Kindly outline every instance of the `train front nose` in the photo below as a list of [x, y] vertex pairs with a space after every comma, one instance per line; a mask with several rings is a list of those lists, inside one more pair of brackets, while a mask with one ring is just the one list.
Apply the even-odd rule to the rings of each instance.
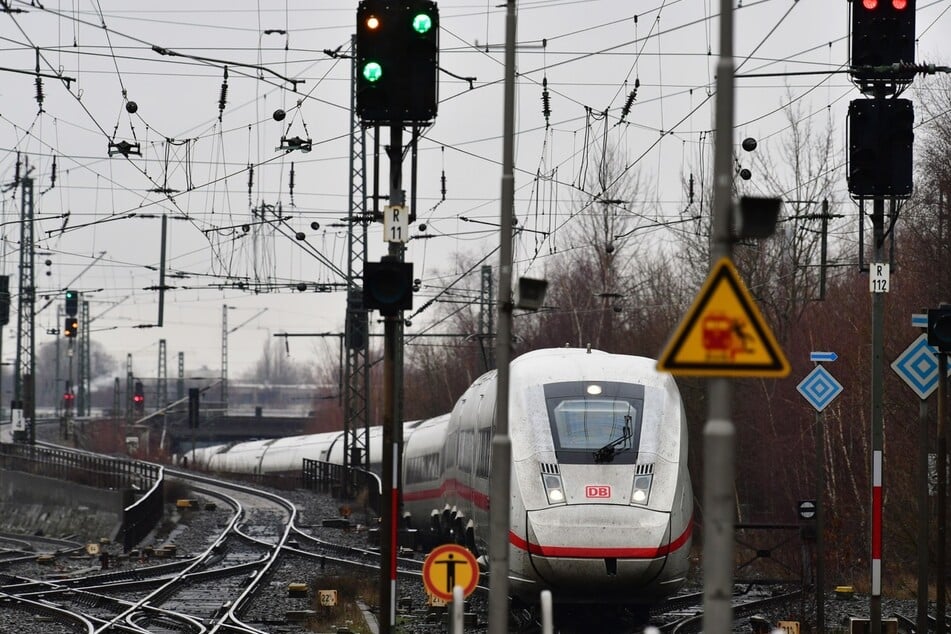
[[640, 507], [600, 504], [575, 504], [526, 512], [527, 549], [531, 564], [538, 576], [555, 591], [562, 590], [577, 599], [590, 595], [592, 602], [612, 601], [647, 602], [670, 593], [668, 586], [671, 581], [665, 573], [668, 554], [689, 540], [689, 535], [671, 535], [669, 514]]

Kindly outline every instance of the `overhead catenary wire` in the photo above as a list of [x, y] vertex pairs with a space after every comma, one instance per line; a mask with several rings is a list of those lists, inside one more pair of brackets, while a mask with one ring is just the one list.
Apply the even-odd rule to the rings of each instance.
[[[249, 207], [251, 203], [251, 184], [254, 180], [260, 183], [264, 183], [268, 177], [262, 164], [258, 174], [254, 174], [254, 168], [255, 164], [260, 164], [257, 158], [247, 161], [241, 160], [237, 157], [234, 157], [229, 161], [222, 159], [211, 161], [220, 165], [228, 164], [229, 165], [241, 165], [241, 169], [237, 170], [230, 167], [225, 171], [228, 175], [237, 174], [241, 174], [242, 170], [247, 171], [247, 175], [249, 184], [248, 190], [249, 200]], [[546, 180], [547, 184], [551, 189], [550, 191], [552, 195], [545, 194], [540, 198], [536, 197], [534, 205], [538, 205], [541, 200], [546, 198], [550, 201], [554, 199], [554, 193], [560, 190], [564, 191], [562, 188], [567, 184], [561, 183], [557, 177], [557, 165], [551, 165], [548, 171], [553, 177]], [[207, 187], [209, 182], [216, 181], [222, 184], [223, 189], [220, 190], [220, 195], [227, 195], [231, 191], [227, 184], [227, 178], [217, 178], [217, 177], [203, 182], [193, 183], [197, 189], [201, 189]], [[203, 230], [214, 224], [213, 219], [209, 222], [205, 222], [210, 219], [207, 216], [203, 217], [197, 214], [207, 213], [207, 209], [200, 211], [192, 211], [190, 215], [196, 219], [201, 218], [197, 225]], [[486, 165], [492, 165], [493, 163], [491, 156], [486, 156], [485, 152], [481, 152], [476, 147], [476, 151], [467, 153], [461, 152], [475, 159], [485, 161]], [[578, 116], [585, 116], [580, 110], [575, 116], [565, 115], [560, 96], [558, 102], [558, 110], [557, 115], [565, 121], [576, 121]], [[444, 149], [441, 151], [444, 153], [445, 149], [449, 149], [451, 153], [460, 150], [465, 149], [465, 146], [457, 143], [448, 142], [447, 138], [445, 143], [440, 142], [438, 146]], [[253, 127], [257, 129], [264, 129], [262, 122], [266, 120], [266, 116], [254, 122], [250, 125], [241, 124], [240, 126], [235, 126], [235, 130], [239, 127], [243, 130]], [[520, 173], [530, 174], [533, 179], [539, 174], [539, 170], [535, 168], [528, 169], [519, 167]], [[298, 186], [293, 194], [297, 197], [301, 196], [305, 187], [302, 187], [303, 181], [298, 176], [297, 180]], [[693, 144], [697, 144], [697, 148], [702, 146], [696, 141], [697, 131], [692, 131], [689, 136], [692, 137], [685, 141]], [[306, 169], [310, 169], [305, 167], [307, 165], [306, 161], [301, 161], [297, 163], [297, 169], [301, 174]], [[184, 165], [201, 164], [201, 162], [195, 163], [193, 156], [186, 156]], [[558, 41], [565, 41], [559, 37], [566, 34], [558, 34], [553, 36], [549, 40], [549, 48], [551, 42]], [[164, 175], [158, 176], [153, 173], [152, 176], [162, 183], [164, 178], [169, 174], [167, 168]], [[155, 202], [149, 201], [149, 205], [157, 204], [166, 206], [170, 205], [168, 200]], [[215, 135], [227, 134], [228, 130], [223, 130], [219, 127], [212, 133]], [[190, 154], [195, 147], [193, 143], [185, 147], [186, 154]], [[428, 135], [423, 137], [423, 142], [433, 143], [432, 136]], [[184, 201], [187, 199], [181, 195], [175, 195], [174, 198], [181, 201], [184, 209]], [[556, 214], [549, 214], [549, 219], [563, 218], [566, 216], [559, 216]], [[159, 135], [163, 138], [171, 138], [175, 136], [182, 138], [181, 134], [176, 135]], [[617, 108], [612, 113], [612, 121], [617, 121]], [[173, 163], [180, 163], [181, 157], [168, 159]], [[519, 133], [528, 135], [530, 128], [524, 128]], [[548, 74], [549, 65], [546, 63], [544, 66], [546, 69], [545, 73]], [[543, 5], [539, 5], [532, 10], [540, 10]], [[552, 119], [551, 128], [558, 124]], [[51, 152], [51, 156], [59, 154], [61, 152]], [[60, 160], [63, 165], [69, 158]], [[676, 126], [671, 126], [671, 132], [675, 131]], [[571, 160], [564, 154], [562, 154], [565, 160]], [[585, 213], [585, 210], [579, 210], [577, 214]], [[448, 205], [444, 205], [441, 210], [447, 209]], [[123, 65], [123, 75], [127, 69]], [[606, 140], [600, 139], [602, 146]], [[588, 194], [595, 194], [598, 192], [585, 192]], [[121, 185], [120, 188], [115, 191], [122, 192]], [[299, 204], [300, 200], [295, 200], [295, 204]], [[699, 109], [704, 104], [697, 104]], [[283, 190], [289, 193], [290, 188]], [[458, 209], [453, 209], [452, 212], [458, 212]], [[570, 174], [575, 170], [569, 170], [568, 174]], [[462, 211], [461, 215], [465, 215], [466, 211]], [[174, 61], [172, 60], [166, 60], [166, 63]], [[538, 208], [540, 209], [544, 208], [544, 204]], [[286, 11], [284, 14], [285, 18], [288, 14]], [[230, 117], [230, 103], [229, 105], [229, 119]], [[198, 138], [198, 134], [191, 138]], [[285, 41], [285, 50], [288, 44]], [[542, 79], [551, 79], [550, 76]], [[643, 48], [639, 43], [638, 48]], [[66, 152], [67, 157], [71, 152]], [[573, 30], [579, 30], [573, 26]], [[668, 96], [669, 97], [674, 93], [669, 93]], [[688, 136], [684, 132], [683, 137]], [[287, 182], [282, 179], [281, 183]], [[691, 108], [692, 112], [697, 110]], [[769, 116], [768, 113], [762, 116]], [[88, 41], [88, 37], [83, 38]], [[611, 143], [615, 140], [611, 138]], [[130, 188], [129, 193], [133, 193]], [[524, 208], [520, 213], [524, 213]], [[245, 179], [242, 175], [241, 180]], [[709, 19], [713, 19], [712, 15]], [[539, 210], [539, 218], [541, 214]], [[640, 103], [640, 98], [637, 102]], [[775, 113], [775, 110], [770, 111]], [[265, 112], [265, 115], [270, 114]], [[586, 142], [585, 146], [589, 145]], [[562, 165], [565, 163], [562, 160]], [[564, 170], [561, 171], [564, 175]], [[549, 82], [550, 86], [551, 88], [551, 82]], [[221, 111], [219, 108], [219, 115]], [[702, 186], [701, 189], [701, 195], [702, 193]], [[751, 3], [745, 3], [749, 5]], [[553, 92], [551, 94], [557, 94]], [[58, 150], [61, 148], [55, 148]], [[547, 120], [545, 123], [548, 124]]]

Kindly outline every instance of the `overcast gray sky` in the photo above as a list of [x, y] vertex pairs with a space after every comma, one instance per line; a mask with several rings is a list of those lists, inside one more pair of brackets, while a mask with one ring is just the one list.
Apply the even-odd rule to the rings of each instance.
[[[56, 300], [37, 316], [37, 344], [52, 340], [64, 288], [76, 288], [90, 303], [92, 336], [122, 362], [131, 353], [136, 375], [155, 376], [159, 338], [166, 339], [170, 361], [184, 350], [187, 369], [220, 364], [222, 305], [229, 306], [229, 328], [244, 324], [230, 336], [229, 359], [232, 378], [251, 366], [272, 334], [342, 330], [344, 292], [318, 293], [315, 285], [344, 282], [321, 258], [346, 271], [346, 216], [348, 196], [349, 59], [327, 56], [325, 49], [348, 53], [355, 26], [356, 1], [322, 0], [133, 3], [117, 0], [43, 0], [43, 8], [14, 0], [10, 6], [23, 12], [0, 14], [3, 67], [28, 73], [5, 72], [0, 94], [0, 179], [12, 183], [18, 157], [31, 166], [36, 185], [37, 292]], [[599, 194], [584, 188], [585, 148], [613, 153], [650, 184], [652, 223], [675, 221], [691, 213], [682, 180], [710, 168], [719, 0], [536, 0], [519, 3], [516, 213], [528, 231], [518, 240], [518, 272], [542, 276], [553, 251], [562, 250], [578, 203]], [[473, 85], [442, 73], [439, 115], [420, 143], [417, 215], [428, 224], [428, 238], [411, 240], [406, 251], [424, 285], [417, 307], [451, 281], [454, 253], [480, 258], [496, 246], [501, 149], [504, 6], [477, 0], [441, 1], [441, 67], [457, 76], [474, 77]], [[739, 74], [840, 70], [848, 65], [848, 3], [844, 0], [748, 0], [737, 3], [735, 54]], [[737, 79], [736, 141], [753, 135], [767, 148], [789, 130], [781, 108], [792, 101], [819, 126], [835, 126], [840, 171], [845, 162], [845, 113], [849, 100], [859, 96], [844, 74], [818, 74]], [[951, 0], [918, 0], [918, 61], [949, 63]], [[17, 294], [20, 194], [11, 188], [3, 194], [2, 266]], [[168, 215], [167, 285], [164, 328], [135, 328], [156, 322], [158, 272], [161, 214]], [[295, 337], [290, 343], [291, 357], [303, 363], [336, 351], [330, 342]], [[230, 62], [225, 109], [219, 110], [225, 64], [158, 54], [153, 47]], [[274, 225], [256, 222], [251, 210], [262, 204], [280, 206], [288, 220]], [[282, 136], [312, 139], [311, 153], [280, 151]], [[370, 260], [385, 252], [381, 225], [370, 231]], [[109, 155], [110, 143], [138, 143], [142, 155]], [[3, 357], [13, 359], [16, 315], [4, 332]], [[43, 78], [42, 113], [37, 102], [36, 65], [45, 76], [59, 74], [74, 81]], [[542, 80], [548, 80], [551, 112], [547, 122], [542, 112]], [[623, 123], [619, 120], [636, 80], [640, 84]], [[642, 239], [653, 244], [664, 239], [662, 232], [645, 230]], [[434, 310], [414, 316], [414, 329], [426, 325]], [[271, 116], [278, 107], [288, 114], [280, 123]], [[297, 92], [282, 77], [301, 80]], [[126, 102], [134, 101], [139, 110], [130, 116]], [[843, 171], [841, 202], [848, 206]]]

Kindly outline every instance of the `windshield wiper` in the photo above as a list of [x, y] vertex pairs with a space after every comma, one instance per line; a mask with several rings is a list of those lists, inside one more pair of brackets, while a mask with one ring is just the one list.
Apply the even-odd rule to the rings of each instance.
[[595, 464], [601, 464], [611, 462], [617, 452], [616, 447], [632, 437], [632, 433], [630, 425], [631, 417], [625, 415], [625, 424], [622, 430], [622, 435], [618, 438], [608, 443], [593, 453]]

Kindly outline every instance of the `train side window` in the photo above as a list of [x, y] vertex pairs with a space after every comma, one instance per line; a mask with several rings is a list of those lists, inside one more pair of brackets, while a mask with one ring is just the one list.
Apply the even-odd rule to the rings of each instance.
[[461, 430], [459, 437], [459, 444], [457, 453], [458, 457], [458, 465], [460, 470], [467, 473], [472, 473], [474, 470], [475, 454], [476, 446], [475, 448], [474, 434], [472, 430]]
[[489, 428], [478, 429], [478, 451], [476, 467], [476, 476], [482, 478], [489, 478], [492, 432]]
[[416, 456], [406, 461], [406, 484], [412, 484], [422, 482], [428, 482], [437, 480], [441, 472], [440, 461], [440, 454], [435, 452], [420, 456]]

